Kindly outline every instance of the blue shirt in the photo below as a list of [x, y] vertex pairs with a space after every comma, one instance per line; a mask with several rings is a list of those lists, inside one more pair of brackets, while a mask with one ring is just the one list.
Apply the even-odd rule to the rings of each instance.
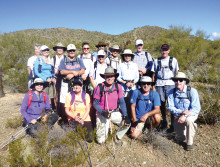
[[[121, 63], [118, 67], [117, 72], [119, 73], [119, 77], [117, 79], [120, 83], [122, 80], [127, 81], [132, 81], [136, 83], [137, 83], [139, 79], [139, 75], [138, 68], [137, 64], [132, 61], [128, 62], [130, 63], [125, 62]], [[121, 83], [121, 87], [122, 85], [124, 92], [125, 90], [127, 91], [134, 90], [136, 89], [136, 85], [135, 85], [131, 88], [127, 89], [127, 86], [126, 85]]]
[[[133, 91], [131, 97], [130, 103], [132, 104], [136, 103], [136, 107], [135, 109], [136, 113], [136, 117], [137, 119], [141, 119], [142, 116], [147, 113], [151, 111], [156, 107], [154, 106], [161, 106], [160, 98], [158, 93], [156, 91], [152, 90], [150, 91], [151, 101], [149, 95], [149, 93], [147, 96], [143, 96], [143, 95], [139, 89], [137, 89]], [[137, 101], [138, 99], [138, 103]]]
[[184, 91], [180, 92], [176, 89], [175, 93], [174, 91], [175, 89], [170, 90], [168, 97], [168, 104], [167, 106], [168, 110], [176, 116], [180, 116], [180, 112], [187, 110], [190, 110], [191, 115], [196, 116], [194, 115], [198, 115], [201, 109], [201, 107], [198, 93], [196, 89], [193, 88], [192, 87], [190, 92], [191, 100], [190, 102], [189, 99], [181, 99], [177, 97], [187, 97], [187, 86], [185, 85], [183, 90]]
[[[47, 79], [50, 78], [54, 78], [55, 76], [54, 72], [53, 74], [52, 71], [52, 66], [51, 64], [47, 64], [42, 57], [38, 58], [37, 58], [34, 64], [34, 72], [38, 78], [44, 79], [43, 80], [45, 83]], [[38, 69], [41, 64], [41, 70], [39, 71]]]

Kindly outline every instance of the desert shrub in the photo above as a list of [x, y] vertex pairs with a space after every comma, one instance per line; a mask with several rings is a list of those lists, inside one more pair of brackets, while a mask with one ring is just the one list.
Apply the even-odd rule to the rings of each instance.
[[11, 128], [15, 129], [21, 126], [22, 126], [23, 121], [23, 117], [21, 116], [13, 118], [7, 120], [6, 124], [6, 128]]

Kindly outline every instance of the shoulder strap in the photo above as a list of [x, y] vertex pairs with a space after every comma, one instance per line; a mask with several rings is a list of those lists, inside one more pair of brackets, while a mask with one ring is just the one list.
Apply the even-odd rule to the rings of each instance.
[[173, 96], [175, 100], [176, 97], [176, 92], [177, 88], [175, 87], [173, 90]]
[[187, 97], [191, 103], [191, 94], [190, 96], [191, 87], [189, 86], [187, 86]]
[[91, 60], [93, 63], [93, 55], [91, 53]]
[[149, 52], [145, 52], [145, 55], [147, 59], [147, 62], [149, 62], [148, 53]]
[[33, 99], [33, 93], [31, 89], [29, 92], [28, 107], [28, 109], [31, 104]]
[[45, 101], [45, 104], [47, 100], [47, 96], [46, 92], [43, 92], [44, 103]]
[[157, 70], [158, 71], [162, 70], [161, 69], [161, 57], [159, 57], [157, 63], [158, 63]]
[[53, 58], [54, 62], [54, 67], [55, 69], [56, 59], [56, 54]]
[[102, 83], [98, 84], [98, 85], [100, 89], [100, 101], [103, 95], [104, 89], [104, 85], [103, 87]]
[[67, 58], [68, 57], [64, 56], [64, 64], [67, 65]]
[[71, 96], [71, 100], [70, 105], [72, 105], [75, 100], [75, 93], [72, 91], [70, 92]]
[[172, 65], [173, 57], [170, 56], [169, 63], [169, 68], [172, 72], [173, 68]]
[[86, 92], [84, 91], [82, 91], [82, 99], [84, 103], [85, 107], [86, 105]]
[[117, 93], [118, 94], [119, 94], [118, 83], [115, 82], [115, 86]]
[[76, 60], [79, 65], [79, 59], [80, 58], [76, 57]]
[[82, 53], [80, 56], [81, 60], [83, 56], [83, 55]]

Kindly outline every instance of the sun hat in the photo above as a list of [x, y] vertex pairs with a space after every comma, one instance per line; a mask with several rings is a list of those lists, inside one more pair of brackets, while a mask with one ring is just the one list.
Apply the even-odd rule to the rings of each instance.
[[43, 45], [40, 47], [40, 51], [42, 51], [46, 49], [49, 49], [49, 47], [45, 45]]
[[99, 50], [97, 54], [97, 56], [102, 55], [102, 56], [106, 56], [106, 54], [104, 50]]
[[187, 84], [191, 81], [186, 77], [186, 74], [182, 72], [178, 72], [175, 76], [175, 77], [170, 78], [175, 82], [175, 80], [180, 79], [182, 79], [186, 81], [186, 85]]
[[100, 42], [96, 45], [97, 49], [99, 46], [106, 46], [106, 45], [103, 41], [99, 41]]
[[169, 50], [169, 45], [167, 44], [163, 44], [161, 47], [162, 50], [164, 48]]
[[152, 86], [153, 84], [154, 86], [155, 82], [153, 82], [151, 77], [147, 76], [143, 76], [139, 81], [139, 84], [144, 83], [151, 83]]
[[125, 49], [122, 54], [122, 58], [125, 62], [124, 57], [124, 55], [131, 55], [131, 58], [133, 61], [134, 55], [130, 49]]
[[112, 53], [113, 50], [117, 50], [120, 54], [121, 50], [118, 45], [113, 45], [113, 47], [109, 47], [109, 49]]
[[106, 77], [104, 76], [110, 76], [114, 75], [116, 79], [119, 75], [119, 73], [115, 73], [113, 68], [112, 67], [108, 67], [105, 69], [105, 73], [104, 74], [100, 74], [101, 77], [104, 78]]
[[69, 44], [67, 47], [67, 51], [72, 50], [76, 50], [76, 48], [74, 44]]
[[36, 84], [41, 83], [42, 83], [44, 88], [43, 89], [45, 88], [46, 84], [43, 80], [44, 79], [38, 78], [37, 77], [34, 81], [34, 83], [29, 87], [32, 89], [34, 89]]
[[139, 40], [136, 40], [135, 44], [136, 46], [139, 45], [143, 45], [143, 40], [141, 39], [137, 39]]
[[53, 50], [56, 51], [58, 47], [60, 48], [64, 48], [63, 49], [65, 52], [67, 48], [61, 43], [57, 43], [57, 45], [53, 47]]

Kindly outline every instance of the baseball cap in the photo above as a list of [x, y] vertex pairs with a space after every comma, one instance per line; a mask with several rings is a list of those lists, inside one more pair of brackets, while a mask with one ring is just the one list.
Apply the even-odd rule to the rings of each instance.
[[167, 44], [163, 44], [161, 47], [162, 50], [164, 48], [169, 49], [169, 45]]
[[135, 44], [136, 46], [141, 44], [142, 46], [143, 44], [143, 40], [141, 39], [137, 39], [139, 40], [136, 40]]

